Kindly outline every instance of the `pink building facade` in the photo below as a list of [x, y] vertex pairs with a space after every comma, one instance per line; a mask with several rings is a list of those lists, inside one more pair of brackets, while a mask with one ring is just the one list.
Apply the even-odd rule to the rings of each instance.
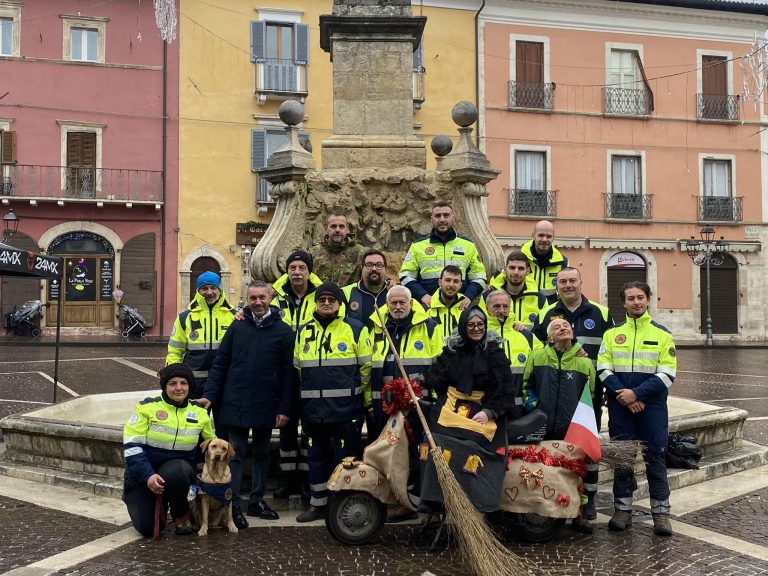
[[79, 0], [0, 1], [0, 119], [2, 166], [1, 213], [13, 210], [20, 220], [18, 231], [8, 242], [15, 246], [64, 256], [66, 265], [64, 284], [3, 278], [0, 294], [3, 316], [25, 300], [38, 298], [51, 303], [43, 320], [48, 326], [55, 324], [55, 315], [60, 308], [63, 327], [112, 330], [122, 327], [113, 291], [123, 290], [122, 303], [136, 308], [147, 323], [146, 333], [168, 333], [177, 312], [176, 295], [177, 244], [174, 232], [177, 220], [178, 172], [178, 42], [167, 45], [159, 38], [152, 2]]
[[504, 171], [493, 184], [487, 207], [492, 230], [507, 251], [528, 240], [536, 221], [546, 218], [555, 224], [556, 245], [582, 273], [585, 296], [609, 306], [616, 321], [624, 318], [617, 290], [627, 279], [647, 280], [653, 291], [651, 314], [682, 340], [701, 340], [706, 328], [706, 269], [693, 264], [684, 242], [709, 224], [730, 243], [726, 253], [713, 261], [710, 277], [713, 327], [717, 341], [765, 339], [767, 313], [763, 247], [768, 193], [766, 166], [766, 111], [741, 97], [743, 84], [741, 58], [768, 26], [768, 9], [744, 4], [703, 0], [698, 2], [655, 2], [489, 0], [481, 13], [480, 72], [481, 143], [495, 167]]

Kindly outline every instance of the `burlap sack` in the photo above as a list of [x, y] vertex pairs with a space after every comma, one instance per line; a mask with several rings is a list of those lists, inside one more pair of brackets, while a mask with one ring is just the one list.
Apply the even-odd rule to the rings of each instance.
[[[574, 518], [578, 516], [580, 501], [579, 487], [582, 481], [579, 475], [566, 468], [549, 466], [536, 462], [527, 462], [521, 459], [512, 459], [505, 475], [501, 498], [501, 509], [517, 513], [532, 513], [554, 518]], [[583, 460], [584, 454], [580, 448], [560, 441], [546, 441], [534, 446], [537, 451], [546, 448], [549, 455], [556, 457], [562, 455], [572, 460]], [[528, 449], [529, 445], [512, 445], [509, 449]]]
[[361, 461], [347, 458], [335, 468], [327, 484], [329, 491], [354, 490], [368, 492], [381, 501], [388, 504], [398, 503], [392, 494], [387, 480], [384, 474], [380, 472], [375, 468]]
[[364, 450], [363, 461], [383, 473], [389, 481], [389, 485], [392, 493], [397, 502], [410, 510], [415, 510], [407, 494], [407, 484], [409, 473], [409, 462], [408, 439], [405, 429], [405, 415], [399, 410], [386, 423], [379, 437]]

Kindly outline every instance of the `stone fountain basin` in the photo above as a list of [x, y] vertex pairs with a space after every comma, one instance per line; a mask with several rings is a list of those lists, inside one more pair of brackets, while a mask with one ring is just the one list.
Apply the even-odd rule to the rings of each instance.
[[4, 460], [15, 463], [80, 473], [122, 478], [124, 465], [122, 441], [123, 437], [123, 428], [136, 404], [143, 399], [152, 395], [153, 391], [134, 391], [86, 396], [22, 414], [11, 415], [0, 421], [6, 445]]

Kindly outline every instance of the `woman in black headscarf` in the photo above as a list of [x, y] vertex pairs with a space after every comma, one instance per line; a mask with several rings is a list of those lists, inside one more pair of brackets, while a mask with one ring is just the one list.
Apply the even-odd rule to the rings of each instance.
[[[463, 310], [458, 325], [447, 341], [446, 346], [426, 374], [426, 388], [435, 390], [439, 401], [430, 409], [429, 424], [437, 445], [442, 449], [450, 467], [479, 512], [491, 512], [499, 509], [499, 496], [503, 482], [506, 451], [506, 438], [505, 429], [506, 415], [514, 412], [515, 393], [511, 369], [502, 346], [503, 340], [497, 332], [487, 330], [487, 316], [479, 307], [473, 306]], [[426, 465], [422, 478], [421, 511], [435, 511], [435, 503], [442, 503], [443, 499], [435, 469], [427, 450], [423, 445], [419, 454]]]

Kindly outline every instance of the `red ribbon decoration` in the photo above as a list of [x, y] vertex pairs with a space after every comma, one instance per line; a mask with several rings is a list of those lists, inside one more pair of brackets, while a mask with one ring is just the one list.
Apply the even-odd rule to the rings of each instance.
[[518, 448], [514, 448], [509, 451], [507, 461], [507, 470], [512, 460], [520, 459], [528, 463], [540, 463], [548, 466], [564, 468], [573, 472], [582, 478], [586, 476], [586, 471], [582, 460], [571, 459], [563, 455], [552, 456], [545, 447], [537, 450], [536, 445], [532, 444], [525, 449]]
[[[384, 383], [382, 387], [381, 395], [382, 401], [382, 409], [388, 416], [392, 416], [396, 411], [406, 411], [412, 408], [411, 398], [404, 379], [400, 377]], [[411, 379], [410, 383], [417, 398], [423, 398], [422, 386], [418, 380]], [[387, 391], [391, 392], [391, 403], [386, 401]]]

